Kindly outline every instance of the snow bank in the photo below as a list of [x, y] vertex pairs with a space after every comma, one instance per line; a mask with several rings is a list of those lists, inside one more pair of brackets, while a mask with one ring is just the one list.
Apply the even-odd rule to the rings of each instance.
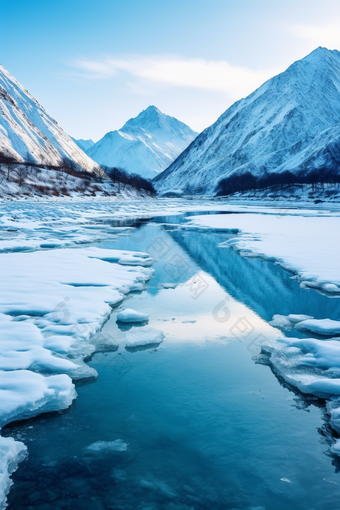
[[148, 315], [140, 312], [138, 312], [132, 309], [125, 309], [117, 314], [117, 321], [122, 322], [144, 322], [148, 321], [149, 317]]
[[149, 327], [144, 327], [142, 328], [134, 328], [127, 332], [126, 337], [126, 347], [132, 348], [136, 347], [156, 344], [160, 344], [163, 340], [165, 335], [162, 331]]
[[196, 215], [188, 225], [230, 231], [237, 229], [241, 233], [219, 246], [227, 248], [231, 247], [238, 251], [244, 256], [256, 256], [275, 261], [281, 265], [297, 274], [302, 282], [309, 287], [318, 288], [328, 293], [340, 293], [340, 277], [338, 257], [340, 245], [339, 236], [334, 234], [340, 231], [340, 217], [332, 216], [306, 216], [288, 215], [280, 216], [272, 214], [261, 215], [257, 214]]

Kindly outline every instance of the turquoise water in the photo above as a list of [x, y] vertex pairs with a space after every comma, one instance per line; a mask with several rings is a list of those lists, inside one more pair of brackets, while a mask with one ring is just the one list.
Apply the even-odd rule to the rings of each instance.
[[[24, 440], [29, 449], [29, 457], [13, 476], [15, 484], [9, 496], [10, 509], [161, 509], [254, 509], [326, 509], [340, 509], [338, 461], [328, 454], [330, 433], [322, 401], [303, 398], [281, 383], [267, 366], [254, 362], [253, 341], [261, 335], [270, 340], [283, 334], [267, 324], [273, 314], [301, 313], [339, 318], [339, 301], [300, 287], [290, 274], [274, 264], [255, 259], [244, 259], [231, 250], [216, 248], [219, 243], [226, 240], [228, 234], [182, 230], [177, 227], [183, 218], [159, 218], [143, 226], [133, 236], [119, 235], [117, 241], [104, 243], [97, 246], [158, 252], [155, 275], [144, 292], [131, 294], [123, 305], [150, 314], [149, 325], [162, 330], [166, 336], [160, 347], [128, 351], [124, 348], [125, 328], [118, 328], [115, 309], [102, 330], [114, 338], [119, 347], [116, 352], [96, 354], [89, 362], [99, 373], [98, 380], [77, 386], [78, 398], [68, 411], [46, 415], [5, 427], [5, 434]], [[120, 438], [129, 445], [126, 451], [89, 453], [86, 447], [97, 441], [113, 441]], [[168, 260], [177, 261], [176, 268]]]

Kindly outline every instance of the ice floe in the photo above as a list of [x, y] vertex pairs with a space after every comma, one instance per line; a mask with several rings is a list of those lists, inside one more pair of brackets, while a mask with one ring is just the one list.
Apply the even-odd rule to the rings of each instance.
[[289, 330], [293, 328], [304, 321], [311, 319], [313, 319], [313, 317], [308, 315], [298, 314], [290, 314], [287, 316], [276, 314], [269, 323], [271, 326], [279, 328], [285, 330]]
[[97, 441], [91, 444], [85, 448], [86, 451], [90, 453], [104, 453], [119, 452], [123, 452], [127, 450], [129, 445], [126, 443], [121, 439], [118, 439], [114, 441]]
[[130, 331], [126, 333], [126, 347], [131, 348], [150, 345], [159, 344], [163, 341], [164, 337], [164, 333], [161, 331], [154, 328], [148, 327], [143, 327], [141, 328], [134, 328], [130, 330]]
[[313, 319], [313, 317], [308, 315], [300, 314], [289, 314], [288, 317], [289, 321], [293, 324], [297, 324], [298, 323], [309, 319]]
[[296, 324], [296, 329], [297, 329], [314, 333], [321, 335], [327, 336], [340, 335], [340, 321], [337, 321], [329, 319], [307, 319], [309, 320], [304, 320]]
[[138, 312], [132, 309], [125, 309], [117, 314], [117, 321], [122, 322], [134, 323], [139, 322], [144, 322], [148, 321], [149, 317], [146, 313]]
[[[268, 356], [270, 363], [278, 374], [288, 383], [296, 388], [303, 393], [315, 396], [328, 401], [327, 406], [327, 411], [330, 417], [330, 425], [340, 433], [340, 343], [337, 339], [323, 340], [311, 338], [297, 339], [299, 338], [280, 338], [275, 342], [268, 343], [262, 347], [262, 353]], [[340, 440], [331, 449], [332, 453], [340, 455]]]

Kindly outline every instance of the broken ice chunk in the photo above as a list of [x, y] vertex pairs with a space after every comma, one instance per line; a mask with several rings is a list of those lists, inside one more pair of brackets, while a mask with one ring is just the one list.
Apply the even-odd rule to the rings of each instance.
[[286, 330], [292, 329], [292, 325], [290, 321], [287, 316], [277, 314], [273, 316], [272, 321], [269, 322], [270, 325], [281, 329], [288, 329]]
[[114, 441], [97, 441], [91, 444], [85, 448], [88, 452], [95, 453], [100, 453], [121, 452], [126, 451], [128, 448], [128, 443], [125, 443], [122, 439], [118, 439]]
[[149, 317], [147, 314], [133, 310], [134, 309], [125, 309], [117, 314], [117, 321], [122, 322], [144, 322], [148, 321]]
[[277, 314], [273, 316], [272, 321], [269, 322], [270, 325], [278, 328], [287, 330], [292, 329], [293, 326], [298, 323], [309, 319], [313, 319], [313, 317], [308, 315], [298, 314], [290, 314], [287, 316]]
[[310, 319], [311, 319], [315, 318], [312, 316], [301, 314], [290, 314], [289, 313], [288, 318], [292, 324], [296, 324], [303, 321]]
[[304, 331], [304, 330], [319, 334], [320, 335], [329, 336], [336, 335], [340, 335], [340, 321], [337, 321], [329, 319], [310, 319], [300, 322], [296, 325], [296, 329]]
[[163, 283], [162, 286], [164, 289], [174, 289], [176, 288], [178, 284], [176, 283]]
[[153, 328], [147, 327], [142, 328], [134, 328], [126, 334], [126, 347], [135, 347], [148, 345], [159, 344], [163, 341], [164, 337], [164, 333], [161, 331]]

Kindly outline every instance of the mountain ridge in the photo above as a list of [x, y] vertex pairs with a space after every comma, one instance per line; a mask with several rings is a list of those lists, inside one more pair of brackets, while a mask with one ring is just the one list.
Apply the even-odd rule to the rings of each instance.
[[[172, 192], [214, 194], [221, 179], [237, 173], [250, 172], [257, 176], [264, 172], [304, 171], [308, 172], [323, 164], [328, 166], [338, 158], [330, 153], [336, 152], [339, 145], [340, 125], [340, 51], [319, 47], [303, 59], [295, 62], [283, 72], [268, 80], [248, 96], [236, 102], [221, 115], [213, 125], [204, 130], [174, 162], [161, 174], [154, 179], [155, 187], [162, 193]], [[313, 152], [313, 141], [324, 133], [328, 145]], [[333, 129], [334, 133], [332, 138], [326, 132]], [[305, 151], [306, 159], [299, 158]]]
[[76, 139], [73, 137], [71, 137], [74, 142], [85, 152], [93, 145], [96, 143], [91, 139]]
[[20, 163], [29, 161], [41, 165], [60, 167], [65, 159], [70, 160], [87, 172], [99, 171], [99, 166], [87, 156], [40, 104], [11, 74], [7, 69], [0, 65], [0, 152], [3, 157], [8, 157]]

